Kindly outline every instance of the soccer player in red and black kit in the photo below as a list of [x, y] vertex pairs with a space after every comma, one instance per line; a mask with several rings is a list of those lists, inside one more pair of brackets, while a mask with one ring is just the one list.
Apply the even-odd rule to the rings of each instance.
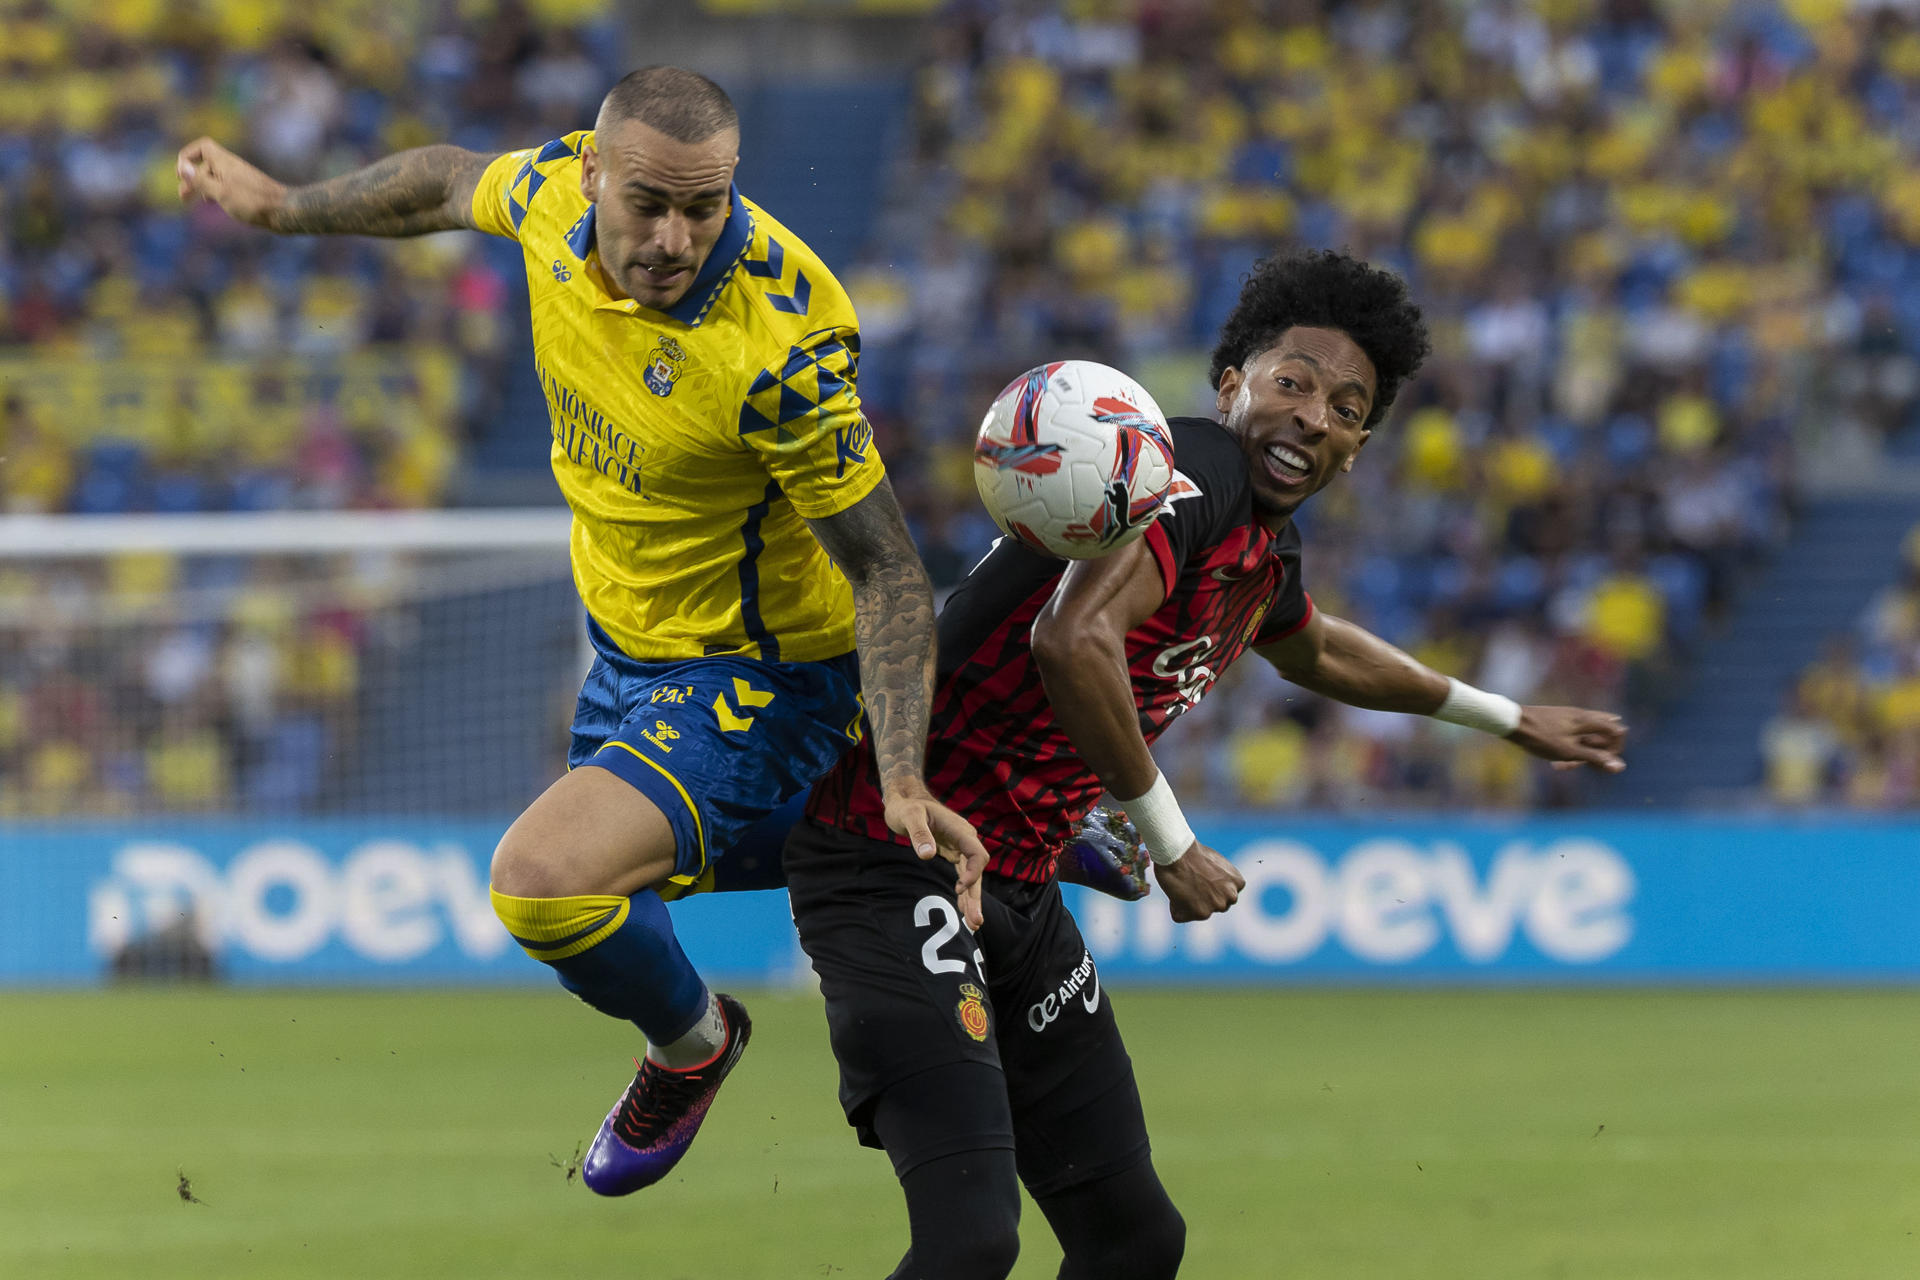
[[886, 1149], [906, 1193], [912, 1241], [896, 1280], [1005, 1277], [1018, 1253], [1019, 1184], [1025, 1182], [1061, 1242], [1069, 1280], [1172, 1277], [1184, 1251], [1184, 1223], [1154, 1173], [1134, 1075], [1098, 973], [1056, 884], [1055, 856], [1104, 791], [1118, 798], [1139, 829], [1176, 919], [1200, 919], [1233, 905], [1244, 882], [1231, 863], [1192, 837], [1148, 744], [1250, 647], [1299, 685], [1355, 706], [1432, 715], [1495, 732], [1556, 764], [1618, 770], [1624, 727], [1614, 715], [1574, 708], [1525, 707], [1448, 679], [1355, 625], [1317, 612], [1301, 581], [1295, 508], [1355, 463], [1372, 430], [1429, 350], [1425, 325], [1399, 279], [1346, 255], [1321, 252], [1269, 259], [1256, 268], [1226, 324], [1211, 364], [1221, 422], [1179, 417], [1170, 423], [1178, 476], [1163, 513], [1140, 540], [1104, 558], [1063, 564], [1002, 539], [953, 594], [939, 619], [939, 672], [927, 758], [928, 784], [974, 824], [989, 853], [977, 932], [962, 927], [977, 905], [957, 893], [954, 866], [915, 859], [887, 826], [870, 751], [858, 748], [818, 785], [784, 852], [795, 921], [821, 981], [846, 1113], [865, 1143]]

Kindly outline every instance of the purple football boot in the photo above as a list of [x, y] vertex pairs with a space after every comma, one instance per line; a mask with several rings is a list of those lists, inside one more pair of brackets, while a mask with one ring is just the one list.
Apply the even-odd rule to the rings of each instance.
[[667, 1069], [649, 1059], [641, 1062], [636, 1077], [601, 1126], [582, 1164], [582, 1179], [591, 1190], [603, 1196], [624, 1196], [662, 1180], [689, 1149], [723, 1080], [740, 1060], [751, 1034], [751, 1022], [743, 1005], [728, 994], [715, 995], [727, 1028], [727, 1040], [714, 1058], [702, 1066], [679, 1070]]
[[1137, 901], [1151, 892], [1146, 876], [1149, 858], [1137, 832], [1122, 810], [1094, 808], [1055, 859], [1058, 880], [1082, 885], [1125, 901]]

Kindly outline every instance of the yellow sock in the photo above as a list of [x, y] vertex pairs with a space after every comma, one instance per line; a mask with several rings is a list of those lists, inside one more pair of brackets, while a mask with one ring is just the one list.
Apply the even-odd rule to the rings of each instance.
[[612, 895], [584, 895], [555, 898], [526, 898], [510, 896], [490, 889], [491, 903], [496, 914], [519, 945], [533, 958], [549, 963], [582, 953], [614, 933], [626, 921], [630, 906], [629, 898]]

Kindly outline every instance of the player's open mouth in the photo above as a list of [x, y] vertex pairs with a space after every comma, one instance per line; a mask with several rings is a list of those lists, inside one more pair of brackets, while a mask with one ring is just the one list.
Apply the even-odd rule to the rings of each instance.
[[1281, 484], [1291, 486], [1304, 483], [1313, 470], [1312, 460], [1305, 454], [1293, 446], [1282, 443], [1267, 444], [1264, 450], [1269, 472]]
[[655, 287], [670, 287], [679, 283], [689, 270], [685, 267], [670, 267], [658, 268], [641, 264], [636, 264], [648, 284]]

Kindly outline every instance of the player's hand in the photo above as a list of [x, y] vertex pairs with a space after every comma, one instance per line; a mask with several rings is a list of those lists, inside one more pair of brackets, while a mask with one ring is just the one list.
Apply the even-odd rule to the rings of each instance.
[[1154, 875], [1169, 900], [1172, 918], [1177, 922], [1198, 921], [1227, 910], [1238, 901], [1239, 893], [1245, 886], [1245, 878], [1232, 863], [1215, 851], [1197, 840], [1181, 858], [1170, 864], [1155, 864]]
[[958, 875], [956, 895], [969, 928], [978, 929], [983, 921], [980, 897], [982, 876], [989, 856], [970, 823], [934, 799], [923, 783], [918, 780], [886, 789], [885, 818], [892, 831], [907, 837], [918, 857], [925, 861], [939, 855], [955, 865]]
[[1610, 773], [1622, 772], [1626, 766], [1620, 754], [1628, 728], [1619, 715], [1576, 707], [1554, 706], [1524, 706], [1519, 725], [1508, 738], [1536, 757], [1553, 762], [1554, 768], [1564, 770], [1588, 766]]
[[287, 188], [211, 139], [204, 136], [181, 149], [176, 160], [180, 199], [187, 204], [199, 199], [215, 203], [237, 221], [270, 229], [272, 216], [281, 206]]

